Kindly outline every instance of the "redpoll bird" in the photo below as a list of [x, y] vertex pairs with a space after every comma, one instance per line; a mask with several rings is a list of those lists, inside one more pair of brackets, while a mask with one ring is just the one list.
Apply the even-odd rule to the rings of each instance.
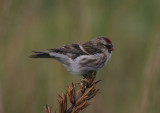
[[35, 53], [30, 56], [32, 58], [53, 58], [62, 63], [67, 69], [70, 73], [77, 75], [81, 75], [85, 76], [93, 72], [95, 73], [105, 65], [109, 59], [110, 59], [113, 48], [113, 46], [111, 41], [109, 38], [101, 36], [90, 41], [82, 43], [72, 44], [66, 45], [61, 48], [49, 49], [46, 50], [48, 51], [32, 51]]

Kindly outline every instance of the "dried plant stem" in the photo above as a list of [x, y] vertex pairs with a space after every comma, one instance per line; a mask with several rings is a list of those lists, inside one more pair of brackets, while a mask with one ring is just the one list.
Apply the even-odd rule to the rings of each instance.
[[[58, 98], [59, 106], [59, 113], [78, 113], [84, 109], [91, 104], [88, 101], [94, 97], [99, 91], [100, 90], [96, 88], [96, 84], [99, 82], [100, 82], [100, 80], [96, 81], [94, 81], [95, 79], [95, 73], [91, 73], [93, 74], [89, 75], [82, 79], [80, 83], [72, 83], [72, 85], [68, 87], [68, 91], [67, 89], [66, 93], [62, 93], [62, 95], [59, 95], [59, 100]], [[51, 111], [52, 107], [46, 105], [45, 108], [45, 113], [51, 113]], [[67, 101], [68, 99], [71, 104], [69, 108], [67, 105], [68, 103]], [[76, 88], [75, 88], [77, 85], [78, 84], [79, 88], [80, 89], [76, 91]], [[53, 112], [56, 113], [56, 111]]]

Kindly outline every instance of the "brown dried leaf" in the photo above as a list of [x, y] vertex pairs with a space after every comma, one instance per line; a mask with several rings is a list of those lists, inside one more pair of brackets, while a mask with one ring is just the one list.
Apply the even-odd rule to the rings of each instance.
[[[99, 91], [99, 89], [97, 89], [95, 85], [99, 82], [102, 80], [99, 80], [94, 82], [95, 77], [95, 73], [91, 73], [93, 74], [86, 76], [86, 78], [83, 78], [79, 84], [78, 84], [80, 89], [76, 92], [75, 84], [71, 83], [73, 84], [67, 88], [69, 89], [65, 92], [67, 93], [62, 93], [62, 95], [58, 95], [59, 97], [58, 101], [59, 103], [59, 113], [78, 113], [82, 110], [86, 108], [86, 107], [90, 105], [91, 104], [87, 102], [94, 97]], [[50, 107], [46, 105], [45, 108], [45, 113], [51, 113], [51, 107], [52, 109], [51, 105]], [[68, 97], [70, 104], [71, 102], [71, 106], [68, 109], [67, 106], [67, 99]], [[56, 111], [53, 112], [56, 113]]]
[[71, 113], [78, 113], [78, 112], [83, 110], [85, 108], [90, 105], [87, 101], [82, 101], [84, 102], [79, 105], [74, 107]]
[[74, 104], [75, 102], [76, 97], [75, 88], [74, 84], [72, 82], [72, 86], [69, 87], [68, 91], [68, 95], [70, 102], [70, 103]]
[[[47, 103], [45, 107], [44, 106], [45, 112], [46, 113], [51, 113], [52, 106], [48, 106]], [[55, 111], [55, 113], [56, 113], [56, 112]]]

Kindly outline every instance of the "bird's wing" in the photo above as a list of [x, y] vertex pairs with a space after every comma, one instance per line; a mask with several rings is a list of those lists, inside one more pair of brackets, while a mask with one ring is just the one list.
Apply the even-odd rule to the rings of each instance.
[[47, 49], [48, 50], [51, 52], [61, 53], [64, 54], [68, 53], [77, 54], [85, 54], [80, 48], [78, 44], [69, 44], [71, 45], [66, 45], [61, 48]]
[[79, 46], [83, 52], [85, 52], [87, 54], [91, 55], [99, 53], [102, 53], [102, 51], [96, 47], [94, 46], [96, 45], [92, 45], [94, 44], [90, 42], [87, 42], [79, 44]]
[[46, 49], [50, 51], [50, 52], [54, 52], [64, 54], [73, 59], [77, 58], [78, 56], [85, 55], [92, 55], [97, 53], [101, 53], [102, 52], [91, 43], [89, 42], [84, 42], [86, 43], [76, 44], [72, 44], [66, 45], [61, 48], [51, 49]]

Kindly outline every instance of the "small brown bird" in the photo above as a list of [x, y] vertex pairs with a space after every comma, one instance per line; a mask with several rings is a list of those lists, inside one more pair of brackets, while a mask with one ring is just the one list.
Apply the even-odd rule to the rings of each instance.
[[67, 69], [70, 73], [77, 75], [81, 75], [85, 76], [93, 72], [95, 72], [95, 73], [105, 65], [109, 59], [110, 59], [113, 48], [113, 46], [111, 41], [109, 38], [102, 36], [100, 37], [98, 37], [90, 41], [81, 43], [72, 44], [66, 45], [61, 48], [49, 49], [46, 50], [48, 51], [32, 51], [35, 53], [30, 56], [32, 58], [53, 58], [62, 63]]

